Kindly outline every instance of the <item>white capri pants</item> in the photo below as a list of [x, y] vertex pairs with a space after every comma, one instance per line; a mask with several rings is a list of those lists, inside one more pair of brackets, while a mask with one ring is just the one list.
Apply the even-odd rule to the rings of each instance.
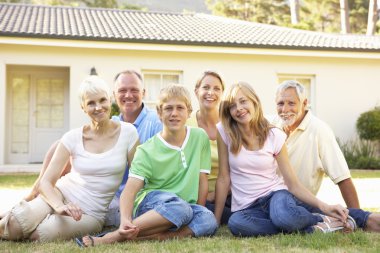
[[[104, 222], [84, 213], [79, 221], [75, 221], [71, 216], [67, 216], [54, 213], [54, 210], [39, 196], [30, 202], [22, 201], [14, 207], [8, 215], [12, 215], [18, 222], [23, 232], [23, 239], [28, 239], [35, 230], [38, 234], [41, 242], [46, 242], [58, 239], [69, 239], [88, 234], [97, 233], [102, 230], [103, 223]], [[4, 235], [5, 240], [7, 236], [7, 226], [5, 226]], [[5, 217], [2, 219], [6, 219], [10, 217]]]

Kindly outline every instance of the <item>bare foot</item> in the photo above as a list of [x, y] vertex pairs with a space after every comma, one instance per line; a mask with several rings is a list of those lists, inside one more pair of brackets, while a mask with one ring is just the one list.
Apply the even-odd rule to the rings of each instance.
[[368, 219], [365, 225], [364, 229], [365, 231], [374, 232], [380, 232], [380, 213], [371, 213], [368, 217]]
[[87, 235], [82, 238], [83, 245], [86, 247], [97, 246], [95, 245], [106, 244], [110, 244], [127, 240], [127, 239], [123, 237], [119, 234], [118, 230], [115, 230], [115, 231], [107, 233], [103, 236], [100, 237]]

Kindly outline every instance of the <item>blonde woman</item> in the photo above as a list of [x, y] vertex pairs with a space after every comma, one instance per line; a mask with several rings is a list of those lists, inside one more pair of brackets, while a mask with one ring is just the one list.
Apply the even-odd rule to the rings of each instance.
[[[80, 128], [74, 129], [66, 133], [61, 139], [49, 165], [41, 180], [39, 189], [40, 193], [36, 198], [28, 202], [22, 201], [11, 210], [7, 216], [0, 221], [0, 237], [9, 240], [21, 240], [25, 239], [44, 242], [59, 239], [69, 239], [83, 234], [94, 233], [101, 231], [107, 211], [108, 206], [121, 182], [126, 165], [131, 162], [138, 142], [138, 135], [136, 129], [129, 123], [110, 121], [111, 104], [109, 87], [103, 80], [96, 76], [90, 76], [83, 81], [79, 88], [79, 96], [82, 110], [90, 117], [90, 123]], [[62, 170], [70, 157], [72, 168], [68, 174], [60, 178]]]

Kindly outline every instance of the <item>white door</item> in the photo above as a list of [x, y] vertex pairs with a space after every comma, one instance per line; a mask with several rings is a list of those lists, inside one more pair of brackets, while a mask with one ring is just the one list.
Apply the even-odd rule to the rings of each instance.
[[68, 100], [68, 71], [60, 71], [55, 68], [33, 68], [28, 70], [28, 68], [21, 70], [18, 66], [17, 70], [9, 71], [9, 85], [10, 105], [9, 130], [9, 146], [8, 163], [35, 163], [42, 162], [45, 154], [52, 143], [59, 139], [68, 128]]

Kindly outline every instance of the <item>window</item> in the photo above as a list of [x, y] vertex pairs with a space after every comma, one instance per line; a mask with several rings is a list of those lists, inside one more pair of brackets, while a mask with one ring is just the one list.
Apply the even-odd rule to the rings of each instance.
[[154, 107], [158, 99], [158, 96], [161, 89], [169, 84], [174, 83], [182, 83], [182, 71], [171, 71], [149, 70], [142, 70], [144, 80], [145, 92], [145, 97], [144, 102], [150, 107]]
[[287, 80], [295, 80], [302, 84], [305, 87], [306, 91], [306, 95], [308, 102], [308, 107], [313, 110], [314, 113], [316, 113], [315, 110], [315, 77], [314, 75], [294, 74], [278, 74], [278, 82], [279, 84]]

